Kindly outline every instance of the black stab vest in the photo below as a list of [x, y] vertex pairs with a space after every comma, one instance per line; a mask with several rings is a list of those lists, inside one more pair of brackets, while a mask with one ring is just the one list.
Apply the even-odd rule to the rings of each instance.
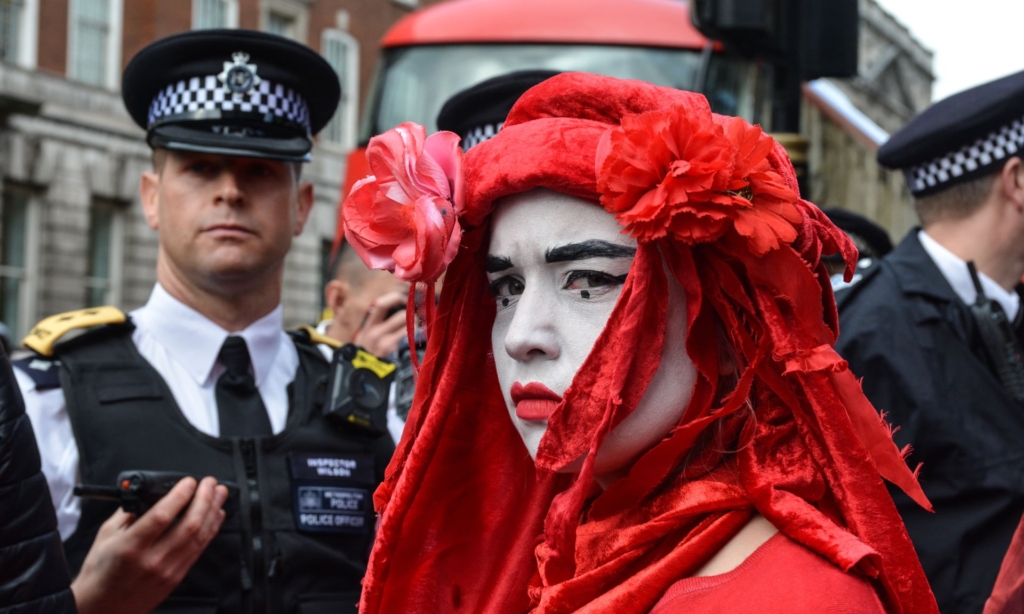
[[[300, 358], [296, 376], [289, 388], [289, 413], [284, 431], [271, 437], [244, 440], [214, 438], [199, 431], [185, 419], [164, 379], [140, 355], [132, 340], [132, 324], [106, 326], [59, 345], [60, 379], [80, 456], [80, 476], [83, 484], [114, 485], [119, 472], [127, 470], [175, 471], [235, 482], [239, 487], [238, 509], [226, 518], [221, 530], [178, 587], [155, 612], [196, 613], [284, 613], [355, 612], [375, 527], [371, 496], [394, 449], [390, 437], [373, 438], [328, 424], [321, 414], [329, 366], [315, 345], [302, 333], [292, 335]], [[73, 573], [78, 572], [101, 524], [116, 510], [117, 503], [83, 499], [82, 516], [75, 533], [64, 544]]]

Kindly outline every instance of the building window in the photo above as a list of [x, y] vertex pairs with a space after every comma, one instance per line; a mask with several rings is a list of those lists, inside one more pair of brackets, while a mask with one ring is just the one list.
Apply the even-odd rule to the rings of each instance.
[[192, 11], [192, 29], [227, 28], [238, 28], [238, 0], [193, 0]]
[[11, 63], [16, 63], [20, 60], [21, 33], [24, 10], [24, 0], [0, 0], [0, 38], [0, 61]]
[[13, 339], [21, 339], [35, 320], [35, 276], [37, 265], [35, 250], [38, 234], [38, 213], [33, 204], [32, 193], [26, 189], [14, 186], [5, 186], [3, 190], [0, 215], [0, 309], [0, 321], [7, 325]]
[[12, 333], [22, 328], [23, 313], [21, 307], [27, 275], [26, 265], [27, 245], [26, 245], [29, 198], [24, 192], [7, 190], [3, 195], [2, 228], [2, 260], [0, 260], [0, 317]]
[[12, 63], [30, 69], [36, 66], [39, 0], [0, 0], [0, 62]]
[[325, 29], [323, 33], [321, 43], [322, 54], [336, 71], [341, 85], [341, 100], [333, 118], [320, 135], [322, 139], [349, 149], [355, 146], [357, 126], [357, 109], [359, 74], [359, 42], [348, 33], [340, 29]]
[[270, 33], [290, 38], [294, 38], [296, 33], [295, 30], [295, 19], [291, 16], [280, 13], [276, 11], [270, 11], [268, 16], [267, 29]]
[[261, 27], [265, 31], [305, 43], [308, 20], [308, 3], [304, 0], [261, 0]]
[[123, 261], [123, 225], [124, 207], [116, 203], [103, 200], [94, 200], [90, 213], [88, 268], [86, 280], [86, 307], [116, 304], [121, 303], [121, 265]]
[[97, 86], [116, 87], [120, 61], [120, 42], [121, 0], [71, 0], [68, 73], [71, 78]]

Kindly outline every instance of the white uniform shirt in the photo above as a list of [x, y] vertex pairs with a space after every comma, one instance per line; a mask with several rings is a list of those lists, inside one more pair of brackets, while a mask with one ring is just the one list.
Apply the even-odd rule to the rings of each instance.
[[[215, 385], [224, 368], [217, 360], [217, 355], [229, 333], [198, 312], [178, 301], [157, 284], [147, 304], [130, 314], [136, 328], [131, 338], [141, 354], [165, 380], [185, 418], [200, 431], [215, 437], [219, 435], [219, 422], [215, 396]], [[49, 486], [58, 521], [58, 529], [63, 540], [68, 539], [76, 530], [81, 514], [80, 499], [73, 495], [73, 487], [80, 482], [78, 450], [71, 427], [63, 392], [60, 388], [37, 391], [33, 380], [19, 369], [14, 371], [25, 400], [26, 410], [34, 429], [42, 461], [42, 469]], [[271, 428], [275, 434], [283, 431], [289, 409], [287, 387], [294, 380], [299, 362], [298, 353], [292, 341], [282, 329], [282, 307], [278, 307], [237, 334], [245, 340], [251, 356], [254, 379], [268, 412]]]
[[[922, 230], [917, 234], [921, 244], [952, 288], [966, 305], [973, 305], [977, 297], [977, 293], [965, 261], [960, 258], [939, 243]], [[979, 270], [978, 276], [985, 295], [999, 304], [1009, 320], [1013, 322], [1016, 317], [1020, 307], [1020, 297], [1016, 292], [1007, 290]]]

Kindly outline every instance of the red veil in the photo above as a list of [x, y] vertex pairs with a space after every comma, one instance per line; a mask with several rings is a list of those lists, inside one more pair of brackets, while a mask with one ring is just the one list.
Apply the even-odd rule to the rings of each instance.
[[[813, 205], [799, 199], [794, 172], [783, 149], [754, 126], [711, 113], [703, 96], [641, 83], [583, 74], [562, 74], [531, 89], [517, 102], [500, 134], [465, 154], [465, 203], [454, 197], [464, 232], [429, 330], [429, 340], [405, 434], [374, 501], [381, 516], [360, 607], [362, 612], [590, 612], [650, 610], [672, 583], [695, 572], [757, 512], [788, 536], [847, 571], [871, 579], [889, 612], [938, 612], [928, 584], [882, 478], [890, 480], [923, 505], [929, 505], [882, 421], [833, 347], [839, 326], [822, 254], [842, 252], [849, 263], [856, 255], [849, 240]], [[542, 187], [602, 203], [639, 242], [636, 258], [610, 319], [551, 419], [534, 464], [510, 421], [496, 376], [489, 338], [495, 311], [484, 273], [489, 215], [497, 198]], [[678, 427], [636, 461], [628, 474], [603, 492], [594, 483], [591, 462], [605, 435], [633, 411], [661, 360], [667, 299], [666, 268], [686, 290], [688, 317], [687, 349], [698, 370], [697, 387]], [[737, 371], [730, 379], [720, 373], [722, 337], [734, 351]], [[573, 477], [552, 471], [588, 453], [582, 471]], [[351, 196], [343, 211], [351, 233], [354, 227]]]

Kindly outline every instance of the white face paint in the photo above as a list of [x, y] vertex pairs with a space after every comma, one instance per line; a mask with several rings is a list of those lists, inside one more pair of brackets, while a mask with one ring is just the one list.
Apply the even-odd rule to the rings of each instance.
[[[548, 190], [539, 189], [502, 199], [492, 219], [492, 234], [488, 254], [488, 275], [498, 307], [492, 333], [492, 348], [502, 393], [513, 421], [534, 459], [547, 425], [548, 416], [581, 367], [608, 320], [618, 298], [635, 253], [636, 241], [623, 233], [613, 216], [594, 203]], [[691, 397], [697, 373], [685, 350], [686, 314], [685, 295], [681, 286], [669, 275], [670, 291], [662, 362], [636, 410], [605, 439], [595, 461], [596, 476], [611, 476], [627, 468], [644, 451], [660, 441], [678, 422]], [[578, 470], [578, 461], [565, 470]]]

